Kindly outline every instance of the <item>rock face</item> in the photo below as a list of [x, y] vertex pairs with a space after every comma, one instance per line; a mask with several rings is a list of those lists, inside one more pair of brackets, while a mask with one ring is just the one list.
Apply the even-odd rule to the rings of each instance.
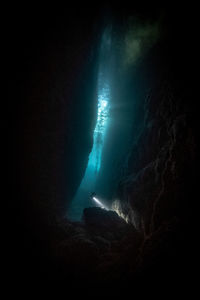
[[[175, 274], [179, 274], [179, 278], [185, 274], [183, 280], [188, 277], [184, 270], [191, 273], [193, 250], [192, 244], [195, 239], [195, 227], [193, 213], [196, 204], [195, 200], [196, 182], [195, 166], [196, 156], [196, 140], [194, 124], [189, 106], [192, 104], [187, 102], [187, 91], [183, 89], [181, 93], [177, 93], [177, 87], [169, 81], [162, 81], [148, 96], [144, 106], [145, 116], [143, 129], [139, 138], [130, 151], [126, 164], [126, 169], [124, 177], [119, 184], [118, 197], [120, 200], [119, 206], [123, 215], [126, 216], [127, 220], [135, 226], [142, 236], [142, 243], [137, 247], [138, 255], [137, 262], [134, 268], [134, 273], [138, 271], [147, 276], [151, 276], [151, 274], [163, 274], [172, 280], [176, 280]], [[171, 275], [171, 269], [175, 271]]]
[[138, 141], [132, 149], [129, 156], [127, 164], [127, 176], [121, 181], [119, 196], [122, 200], [122, 209], [124, 214], [128, 214], [129, 221], [133, 223], [138, 229], [143, 230], [148, 233], [155, 230], [164, 222], [168, 222], [171, 218], [180, 216], [181, 211], [179, 209], [185, 205], [184, 199], [187, 192], [187, 183], [190, 187], [190, 178], [194, 166], [195, 152], [195, 139], [192, 130], [192, 125], [181, 101], [176, 95], [172, 87], [167, 83], [162, 83], [147, 98], [144, 109], [145, 113], [144, 126]]
[[[19, 24], [14, 30], [20, 32], [18, 38], [19, 48], [13, 55], [12, 70], [13, 74], [13, 92], [10, 99], [15, 98], [13, 112], [13, 126], [15, 134], [14, 147], [17, 172], [21, 172], [16, 179], [16, 186], [22, 186], [20, 191], [19, 200], [15, 203], [22, 202], [22, 209], [28, 214], [27, 219], [31, 219], [32, 224], [35, 220], [35, 215], [40, 215], [41, 223], [46, 218], [65, 215], [67, 207], [80, 183], [86, 167], [89, 153], [92, 147], [92, 133], [95, 125], [96, 101], [96, 88], [98, 68], [98, 57], [99, 37], [101, 33], [101, 25], [96, 29], [92, 27], [94, 17], [96, 25], [100, 21], [93, 16], [87, 24], [84, 17], [80, 17], [72, 11], [68, 17], [60, 17], [54, 24], [51, 34], [45, 33], [44, 23], [49, 25], [49, 21], [45, 21], [42, 12], [35, 13], [38, 17], [37, 26], [35, 26], [32, 18]], [[12, 43], [15, 43], [15, 31], [12, 34]], [[27, 23], [26, 28], [20, 25]]]
[[121, 218], [119, 217], [115, 211], [110, 211], [96, 207], [91, 207], [89, 208], [85, 208], [83, 213], [83, 217], [87, 227], [95, 229], [96, 228], [101, 228], [102, 230], [103, 231], [108, 230], [112, 231], [116, 231], [125, 229], [127, 225], [125, 221]]
[[[176, 26], [175, 19], [167, 20], [168, 23], [174, 22], [172, 27], [169, 26], [167, 35], [146, 56], [143, 62], [137, 66], [137, 76], [133, 76], [134, 72], [130, 69], [130, 74], [132, 85], [138, 85], [143, 92], [139, 94], [138, 101], [143, 108], [139, 121], [143, 120], [140, 131], [136, 140], [137, 131], [133, 128], [131, 137], [132, 143], [129, 148], [121, 177], [119, 181], [117, 196], [120, 202], [121, 213], [140, 231], [148, 236], [157, 231], [164, 224], [172, 222], [177, 218], [183, 225], [186, 221], [191, 213], [191, 209], [194, 204], [189, 205], [189, 200], [194, 193], [195, 188], [195, 162], [197, 155], [197, 151], [196, 147], [197, 141], [195, 118], [196, 102], [196, 98], [191, 95], [193, 83], [190, 77], [192, 71], [187, 63], [183, 64], [184, 53], [190, 53], [190, 49], [186, 47], [183, 52], [182, 45], [185, 38], [184, 33], [179, 34], [182, 20]], [[126, 86], [127, 94], [133, 101], [138, 97], [131, 90], [131, 86]], [[146, 77], [146, 85], [140, 84], [144, 82]]]
[[[70, 222], [66, 220], [59, 224], [55, 224], [55, 235], [57, 242], [54, 241], [52, 245], [52, 252], [55, 257], [59, 267], [56, 276], [66, 278], [73, 281], [76, 280], [86, 282], [98, 287], [99, 283], [107, 285], [114, 284], [116, 280], [123, 282], [126, 278], [121, 278], [121, 274], [125, 269], [129, 270], [126, 276], [129, 276], [135, 267], [138, 256], [139, 245], [141, 245], [142, 239], [141, 234], [135, 231], [134, 227], [128, 224], [113, 211], [109, 211], [96, 207], [92, 207], [84, 209], [83, 218], [84, 222]], [[129, 258], [132, 257], [133, 261], [130, 266]]]

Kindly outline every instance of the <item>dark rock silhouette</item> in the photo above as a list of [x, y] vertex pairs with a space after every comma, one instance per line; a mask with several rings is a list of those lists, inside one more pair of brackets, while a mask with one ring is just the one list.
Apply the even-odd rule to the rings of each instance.
[[104, 231], [105, 230], [112, 231], [123, 230], [121, 231], [126, 230], [127, 224], [123, 219], [119, 217], [117, 213], [114, 211], [104, 209], [97, 207], [92, 207], [88, 208], [85, 208], [83, 212], [83, 218], [87, 227], [92, 229], [93, 230], [100, 228]]

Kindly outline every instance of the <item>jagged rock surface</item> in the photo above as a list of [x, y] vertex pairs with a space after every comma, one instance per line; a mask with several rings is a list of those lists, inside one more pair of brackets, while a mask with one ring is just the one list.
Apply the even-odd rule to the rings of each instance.
[[[77, 279], [87, 281], [94, 284], [98, 283], [98, 280], [106, 284], [117, 279], [120, 280], [122, 269], [126, 269], [130, 262], [129, 263], [128, 257], [133, 254], [134, 260], [137, 259], [139, 246], [143, 240], [140, 233], [136, 232], [133, 226], [127, 223], [114, 212], [95, 207], [85, 209], [83, 216], [83, 222], [71, 222], [64, 220], [63, 223], [55, 224], [55, 236], [58, 242], [53, 241], [52, 246], [52, 254], [55, 256], [59, 266], [57, 276], [70, 277], [72, 280]], [[129, 267], [132, 271], [133, 266]], [[51, 227], [50, 231], [53, 231]]]
[[[119, 192], [119, 196], [123, 212], [128, 215], [129, 221], [136, 225], [138, 229], [143, 230], [147, 233], [151, 233], [160, 227], [163, 222], [167, 222], [175, 217], [180, 217], [180, 203], [186, 191], [186, 186], [183, 186], [183, 182], [189, 182], [189, 178], [194, 161], [195, 154], [195, 145], [194, 138], [188, 117], [183, 106], [182, 99], [178, 99], [169, 83], [164, 82], [159, 85], [148, 97], [144, 107], [145, 117], [143, 130], [137, 143], [131, 149], [127, 163], [126, 175], [120, 183]], [[181, 205], [185, 206], [183, 200]]]

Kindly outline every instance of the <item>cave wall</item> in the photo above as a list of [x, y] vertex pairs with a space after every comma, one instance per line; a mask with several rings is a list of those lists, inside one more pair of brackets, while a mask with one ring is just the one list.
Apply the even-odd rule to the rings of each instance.
[[[10, 83], [13, 88], [9, 91], [11, 103], [10, 116], [10, 127], [13, 134], [12, 149], [12, 166], [14, 177], [14, 205], [19, 217], [17, 222], [22, 223], [24, 227], [33, 226], [40, 227], [40, 222], [44, 224], [54, 217], [65, 215], [67, 207], [81, 180], [87, 163], [88, 156], [92, 146], [92, 137], [96, 114], [96, 88], [98, 65], [98, 51], [102, 24], [99, 17], [99, 11], [93, 12], [93, 16], [86, 22], [84, 14], [69, 7], [60, 15], [53, 11], [44, 17], [43, 10], [37, 12], [37, 23], [35, 19], [35, 15], [30, 12], [23, 16], [16, 26], [11, 28], [10, 41]], [[12, 45], [17, 45], [14, 51]], [[17, 17], [13, 15], [13, 20]]]
[[[141, 231], [147, 236], [166, 225], [172, 223], [176, 220], [181, 223], [181, 226], [188, 226], [193, 204], [189, 204], [189, 200], [194, 192], [196, 184], [195, 173], [196, 145], [197, 139], [195, 127], [195, 116], [196, 100], [191, 96], [192, 90], [188, 87], [192, 87], [192, 81], [190, 77], [192, 64], [191, 59], [192, 55], [190, 46], [185, 43], [185, 35], [189, 28], [185, 27], [185, 17], [183, 14], [177, 23], [177, 16], [171, 15], [163, 19], [162, 37], [155, 47], [146, 56], [144, 60], [138, 67], [136, 73], [141, 74], [139, 80], [139, 85], [146, 80], [145, 75], [149, 73], [150, 77], [149, 85], [146, 85], [147, 89], [143, 89], [144, 93], [140, 95], [141, 102], [143, 107], [142, 128], [137, 140], [134, 140], [134, 129], [132, 132], [133, 138], [133, 142], [127, 155], [127, 159], [123, 169], [124, 173], [120, 182], [117, 196], [120, 200], [121, 211], [136, 228]], [[187, 56], [190, 61], [184, 60]], [[153, 76], [150, 75], [153, 69]]]
[[188, 128], [189, 121], [185, 112], [180, 103], [180, 98], [176, 99], [176, 95], [174, 95], [168, 82], [163, 83], [147, 97], [145, 105], [145, 121], [143, 130], [137, 142], [131, 151], [127, 165], [127, 176], [120, 184], [120, 197], [130, 205], [133, 214], [129, 211], [130, 220], [140, 229], [145, 226], [145, 230], [149, 231], [158, 226], [163, 222], [167, 221], [174, 216], [178, 216], [184, 208], [187, 188], [185, 185], [190, 185], [190, 177], [193, 173], [192, 171], [195, 155], [195, 142], [191, 127]]

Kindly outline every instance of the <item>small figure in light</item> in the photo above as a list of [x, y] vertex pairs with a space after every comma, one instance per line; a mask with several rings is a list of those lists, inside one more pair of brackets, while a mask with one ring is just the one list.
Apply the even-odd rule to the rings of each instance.
[[90, 198], [92, 201], [93, 197], [96, 197], [96, 193], [94, 192], [93, 191], [90, 195]]
[[107, 208], [96, 198], [96, 194], [94, 191], [92, 194], [91, 192], [90, 199], [94, 201], [98, 204], [98, 207], [99, 205], [102, 209], [106, 209], [107, 211]]

